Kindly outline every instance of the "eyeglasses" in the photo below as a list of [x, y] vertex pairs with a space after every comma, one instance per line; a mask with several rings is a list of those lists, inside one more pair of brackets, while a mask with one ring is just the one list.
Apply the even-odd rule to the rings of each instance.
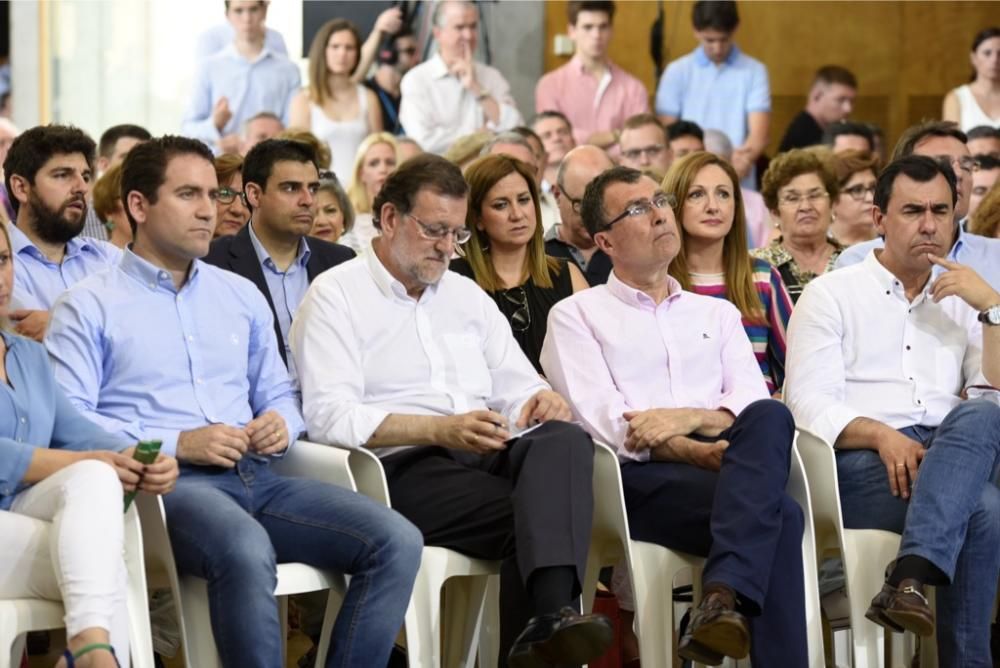
[[873, 184], [866, 186], [862, 184], [857, 184], [849, 188], [842, 189], [841, 192], [846, 194], [856, 201], [863, 201], [867, 195], [873, 197], [876, 190], [876, 186], [873, 182]]
[[221, 187], [217, 190], [216, 197], [217, 201], [223, 204], [232, 204], [236, 199], [238, 197], [242, 199], [243, 193], [234, 189], [227, 187]]
[[946, 155], [934, 155], [933, 158], [943, 165], [947, 165], [953, 168], [957, 168], [967, 173], [971, 173], [978, 170], [979, 166], [978, 161], [974, 158], [970, 156], [966, 156], [958, 157]]
[[660, 209], [673, 208], [677, 205], [676, 198], [671, 194], [661, 193], [650, 199], [645, 199], [635, 202], [626, 208], [623, 212], [603, 226], [600, 231], [604, 231], [609, 229], [616, 223], [628, 217], [636, 218], [645, 216], [652, 212], [653, 208]]
[[666, 146], [662, 144], [657, 144], [644, 147], [626, 150], [621, 153], [623, 157], [630, 161], [635, 161], [640, 159], [644, 155], [651, 159], [652, 159], [660, 155], [665, 150]]
[[573, 212], [578, 214], [581, 212], [582, 202], [582, 198], [579, 199], [575, 199], [569, 196], [564, 186], [557, 181], [556, 185], [561, 193], [571, 205]]
[[824, 199], [830, 196], [825, 190], [817, 190], [804, 194], [794, 191], [786, 193], [779, 198], [779, 204], [785, 206], [793, 208], [797, 208], [805, 201], [814, 206]]
[[455, 228], [451, 228], [443, 225], [435, 226], [431, 226], [426, 224], [410, 213], [403, 214], [417, 223], [420, 236], [427, 240], [438, 241], [446, 239], [450, 236], [453, 237], [455, 243], [460, 245], [465, 243], [471, 238], [471, 232], [467, 227]]
[[527, 296], [524, 288], [519, 286], [502, 292], [503, 298], [509, 303], [517, 307], [510, 319], [512, 330], [515, 332], [525, 332], [530, 326], [531, 322], [530, 311], [528, 307]]

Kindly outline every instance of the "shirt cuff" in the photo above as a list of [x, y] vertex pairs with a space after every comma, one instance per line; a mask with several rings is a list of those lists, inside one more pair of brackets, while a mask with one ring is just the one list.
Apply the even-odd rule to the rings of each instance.
[[177, 446], [181, 430], [149, 428], [145, 430], [142, 440], [151, 440], [156, 439], [162, 441], [160, 453], [168, 455], [177, 458]]

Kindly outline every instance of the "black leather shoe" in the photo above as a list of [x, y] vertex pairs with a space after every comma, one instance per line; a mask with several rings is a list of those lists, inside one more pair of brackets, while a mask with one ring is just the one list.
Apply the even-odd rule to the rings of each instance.
[[513, 668], [546, 668], [557, 665], [581, 665], [603, 655], [610, 647], [613, 637], [613, 625], [606, 616], [599, 614], [582, 615], [569, 607], [564, 607], [557, 613], [541, 615], [532, 618], [518, 637], [508, 655], [508, 667]]
[[702, 601], [692, 614], [687, 628], [683, 631], [678, 648], [678, 654], [681, 658], [708, 665], [720, 665], [726, 657], [741, 659], [749, 655], [750, 643], [750, 634], [748, 621], [742, 614], [736, 611], [736, 596], [732, 589], [723, 585], [709, 584], [705, 589]]

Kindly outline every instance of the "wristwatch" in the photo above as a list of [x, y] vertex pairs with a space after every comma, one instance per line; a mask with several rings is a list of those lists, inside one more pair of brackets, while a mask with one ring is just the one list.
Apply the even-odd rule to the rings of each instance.
[[994, 305], [979, 313], [978, 320], [986, 325], [995, 326], [1000, 326], [1000, 305]]

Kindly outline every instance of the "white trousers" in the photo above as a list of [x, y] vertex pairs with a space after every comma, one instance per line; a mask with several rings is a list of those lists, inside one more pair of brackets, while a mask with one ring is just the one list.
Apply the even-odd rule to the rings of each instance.
[[9, 511], [0, 511], [0, 598], [39, 598], [64, 602], [67, 639], [92, 626], [108, 630], [118, 658], [123, 666], [128, 666], [128, 617], [126, 599], [127, 576], [123, 549], [123, 490], [115, 471], [110, 465], [94, 460], [85, 460], [70, 465], [18, 494]]

